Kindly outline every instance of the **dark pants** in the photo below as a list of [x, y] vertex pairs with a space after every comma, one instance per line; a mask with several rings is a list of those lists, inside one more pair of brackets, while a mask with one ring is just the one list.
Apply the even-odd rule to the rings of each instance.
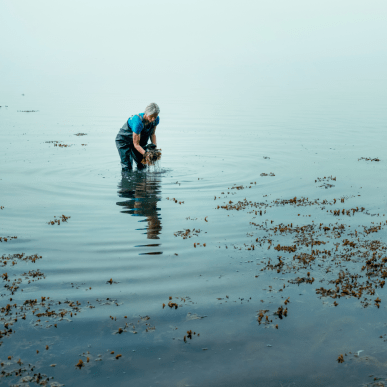
[[121, 161], [121, 165], [123, 170], [132, 170], [132, 165], [133, 159], [137, 165], [137, 169], [142, 169], [146, 166], [141, 163], [142, 155], [136, 150], [134, 148], [133, 144], [127, 142], [116, 138], [116, 144], [117, 148]]

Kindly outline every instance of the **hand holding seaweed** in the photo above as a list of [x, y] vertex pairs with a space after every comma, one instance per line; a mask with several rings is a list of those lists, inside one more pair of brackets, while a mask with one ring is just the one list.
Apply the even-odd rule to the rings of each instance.
[[142, 164], [150, 166], [155, 164], [161, 157], [161, 150], [159, 149], [150, 149], [152, 150], [148, 150], [144, 153], [143, 158], [141, 162]]

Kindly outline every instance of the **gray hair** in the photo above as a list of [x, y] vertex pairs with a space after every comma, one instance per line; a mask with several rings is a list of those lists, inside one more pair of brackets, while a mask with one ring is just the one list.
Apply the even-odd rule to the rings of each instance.
[[150, 116], [155, 114], [159, 115], [160, 111], [160, 110], [159, 106], [155, 103], [150, 103], [145, 109], [145, 115], [146, 115]]

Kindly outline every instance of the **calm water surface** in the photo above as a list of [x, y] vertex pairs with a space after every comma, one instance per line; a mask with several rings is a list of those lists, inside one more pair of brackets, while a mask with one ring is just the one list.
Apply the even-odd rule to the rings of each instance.
[[[342, 223], [354, 229], [386, 222], [386, 134], [385, 85], [371, 83], [335, 84], [316, 87], [264, 88], [249, 95], [226, 95], [220, 92], [215, 99], [202, 89], [183, 99], [171, 95], [157, 101], [161, 108], [161, 121], [157, 136], [163, 155], [159, 164], [144, 171], [122, 175], [114, 138], [125, 119], [135, 112], [138, 101], [122, 101], [119, 96], [93, 95], [11, 95], [0, 109], [0, 207], [0, 237], [18, 236], [0, 243], [1, 254], [37, 254], [43, 257], [34, 263], [17, 260], [1, 268], [11, 282], [23, 279], [16, 291], [3, 287], [0, 305], [17, 304], [11, 315], [2, 313], [2, 323], [10, 322], [19, 312], [11, 334], [1, 338], [1, 359], [7, 372], [21, 368], [17, 361], [35, 366], [34, 371], [2, 378], [1, 385], [19, 384], [23, 377], [39, 372], [61, 384], [91, 386], [120, 385], [159, 386], [343, 386], [372, 385], [374, 377], [386, 379], [387, 356], [385, 315], [385, 288], [378, 288], [376, 295], [382, 299], [381, 306], [364, 308], [359, 299], [341, 297], [336, 308], [331, 298], [319, 298], [315, 289], [328, 283], [343, 267], [312, 266], [313, 284], [290, 284], [288, 280], [306, 276], [306, 268], [295, 275], [262, 269], [267, 260], [292, 262], [294, 254], [270, 249], [266, 239], [273, 239], [273, 245], [295, 245], [295, 235], [275, 235], [268, 229], [280, 224], [297, 226]], [[345, 198], [345, 206], [319, 206], [263, 205], [297, 196], [319, 201]], [[245, 200], [263, 204], [262, 217], [249, 208], [231, 211], [216, 207]], [[74, 315], [37, 317], [38, 311], [70, 309], [66, 301], [79, 302], [79, 310], [72, 309]], [[337, 219], [327, 209], [365, 207], [365, 212]], [[288, 316], [280, 321], [273, 313], [289, 297]], [[26, 310], [24, 320], [20, 308], [26, 300], [39, 300], [36, 308]], [[258, 325], [258, 311], [264, 309], [273, 323]], [[386, 241], [385, 227], [368, 239]], [[63, 215], [71, 218], [59, 225], [47, 224]], [[328, 188], [315, 180], [333, 175]], [[44, 272], [44, 277], [28, 275], [29, 270]], [[380, 158], [380, 162], [357, 160], [362, 157]], [[341, 365], [336, 360], [340, 353], [348, 354]], [[74, 367], [81, 358], [86, 364], [81, 370]], [[177, 303], [178, 309], [167, 307], [169, 301]], [[54, 141], [71, 147], [54, 147]], [[192, 237], [181, 237], [188, 228]], [[192, 339], [183, 339], [192, 329]], [[41, 297], [51, 298], [41, 305]]]

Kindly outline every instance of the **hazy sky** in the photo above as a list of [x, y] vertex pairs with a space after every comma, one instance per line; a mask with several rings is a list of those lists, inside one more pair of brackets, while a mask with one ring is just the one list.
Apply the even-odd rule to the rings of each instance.
[[308, 0], [240, 1], [171, 1], [167, 0], [109, 1], [78, 1], [0, 0], [0, 70], [1, 74], [0, 85], [3, 90], [20, 85], [32, 87], [87, 87], [92, 90], [121, 88], [126, 89], [149, 88], [156, 84], [170, 87], [174, 91], [187, 86], [221, 86], [225, 84], [256, 84], [267, 82], [333, 78], [386, 79], [387, 57], [386, 39], [387, 35], [387, 4], [385, 0], [372, 1], [342, 0], [314, 1]]

